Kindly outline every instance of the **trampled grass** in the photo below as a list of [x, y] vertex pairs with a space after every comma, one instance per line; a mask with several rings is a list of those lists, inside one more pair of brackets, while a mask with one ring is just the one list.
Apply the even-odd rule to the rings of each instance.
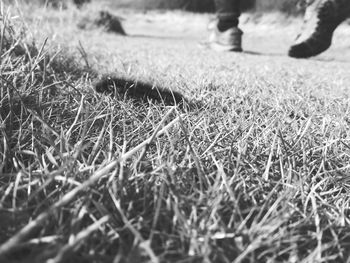
[[[98, 30], [82, 31], [73, 25], [83, 12], [94, 10], [93, 6], [81, 11], [71, 7], [64, 11], [35, 9], [31, 6], [2, 7], [0, 103], [0, 262], [343, 262], [347, 262], [350, 248], [349, 179], [349, 80], [346, 44], [336, 41], [335, 47], [342, 51], [341, 56], [334, 49], [317, 59], [296, 61], [285, 57], [278, 49], [266, 55], [257, 53], [266, 48], [245, 44], [255, 52], [243, 54], [221, 54], [197, 48], [191, 31], [182, 30], [181, 23], [203, 24], [203, 17], [176, 13], [150, 15], [130, 14], [125, 22], [128, 36], [114, 36]], [[113, 97], [97, 93], [92, 84], [101, 75], [111, 73], [124, 78], [143, 81], [181, 93], [188, 102], [199, 102], [189, 107], [177, 107], [158, 100], [138, 101], [124, 93]], [[247, 35], [255, 33], [258, 39], [276, 39], [271, 26], [243, 24]], [[153, 27], [175, 24], [170, 30], [143, 35], [135, 30], [155, 20], [158, 24]], [[275, 27], [278, 35], [291, 26]], [[347, 33], [340, 30], [339, 34], [346, 37]]]

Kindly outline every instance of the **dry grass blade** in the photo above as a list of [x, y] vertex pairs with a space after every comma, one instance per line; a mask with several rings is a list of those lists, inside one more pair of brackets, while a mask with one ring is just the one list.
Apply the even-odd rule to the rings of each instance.
[[30, 235], [33, 230], [41, 226], [44, 221], [55, 211], [59, 208], [69, 203], [83, 190], [97, 182], [101, 177], [105, 175], [111, 170], [116, 167], [120, 160], [126, 160], [133, 156], [136, 152], [145, 147], [152, 142], [155, 137], [165, 133], [172, 126], [179, 121], [179, 116], [161, 129], [161, 125], [166, 121], [168, 117], [173, 113], [174, 109], [171, 109], [165, 116], [156, 130], [150, 138], [123, 155], [118, 161], [113, 161], [99, 170], [94, 173], [89, 179], [62, 197], [60, 201], [56, 203], [49, 209], [45, 212], [39, 215], [38, 217], [23, 228], [15, 235], [6, 242], [0, 246], [0, 256], [2, 256], [11, 250], [18, 245]]
[[48, 210], [42, 213], [38, 216], [32, 221], [24, 227], [16, 234], [0, 246], [0, 258], [13, 249], [22, 242], [27, 239], [34, 230], [41, 227], [47, 218], [54, 212], [58, 209], [74, 200], [80, 192], [97, 182], [100, 178], [106, 175], [111, 170], [115, 168], [119, 161], [113, 161], [94, 173], [89, 179], [63, 196], [60, 201], [51, 206]]
[[274, 153], [274, 150], [277, 139], [277, 133], [278, 135], [277, 131], [274, 136], [273, 141], [271, 145], [270, 152], [267, 164], [266, 163], [266, 168], [264, 173], [262, 177], [266, 182], [269, 178], [269, 173], [272, 162], [272, 158]]
[[198, 176], [200, 183], [200, 189], [202, 193], [204, 191], [204, 187], [208, 187], [207, 186], [206, 182], [203, 181], [205, 177], [203, 171], [198, 155], [195, 151], [189, 139], [189, 134], [185, 125], [181, 117], [180, 120], [180, 124], [183, 131], [185, 135], [185, 139], [187, 143], [195, 163], [196, 169], [197, 167]]
[[48, 123], [43, 119], [36, 113], [32, 110], [28, 109], [28, 110], [32, 115], [34, 118], [41, 122], [44, 127], [46, 128], [54, 135], [58, 138], [60, 137], [59, 133], [54, 130], [50, 125], [49, 123]]
[[136, 240], [136, 244], [145, 250], [148, 255], [151, 259], [151, 262], [158, 263], [159, 261], [158, 257], [156, 256], [154, 252], [151, 248], [149, 242], [150, 241], [145, 240], [142, 236], [132, 224], [128, 219], [124, 213], [119, 201], [115, 198], [114, 194], [110, 191], [109, 190], [109, 194], [112, 200], [114, 205], [118, 211], [125, 225], [133, 234]]
[[46, 262], [49, 263], [57, 263], [64, 262], [65, 258], [69, 256], [69, 253], [74, 250], [73, 249], [87, 238], [88, 238], [91, 233], [97, 230], [104, 224], [108, 222], [110, 217], [106, 215], [92, 224], [84, 230], [78, 233], [72, 241], [68, 244], [62, 247], [58, 253], [57, 254], [55, 258], [47, 260]]
[[178, 122], [179, 122], [181, 117], [179, 116], [177, 117], [162, 128], [161, 128], [164, 123], [173, 112], [176, 108], [172, 108], [164, 117], [157, 127], [153, 133], [149, 138], [138, 145], [132, 149], [122, 155], [120, 158], [121, 161], [124, 161], [130, 158], [134, 155], [140, 150], [148, 146], [155, 138], [164, 134], [164, 133]]
[[87, 68], [90, 69], [90, 67], [91, 69], [90, 64], [88, 60], [88, 56], [81, 42], [82, 41], [79, 41], [79, 45], [78, 49], [82, 57], [85, 62]]
[[78, 110], [75, 118], [72, 124], [68, 130], [65, 135], [66, 135], [68, 139], [67, 139], [68, 141], [70, 137], [73, 129], [75, 125], [76, 125], [78, 121], [84, 106], [84, 98], [85, 100], [84, 96], [82, 96], [80, 102]]

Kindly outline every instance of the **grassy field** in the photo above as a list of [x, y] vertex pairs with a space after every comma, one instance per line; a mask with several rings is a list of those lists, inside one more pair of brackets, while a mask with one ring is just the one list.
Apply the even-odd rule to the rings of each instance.
[[[350, 79], [349, 25], [344, 24], [337, 30], [332, 48], [318, 57], [307, 60], [297, 60], [286, 57], [286, 52], [302, 24], [299, 18], [287, 18], [280, 14], [271, 14], [263, 16], [243, 15], [241, 19], [244, 32], [244, 53], [218, 53], [204, 48], [199, 44], [206, 36], [206, 24], [211, 16], [179, 12], [137, 12], [129, 10], [109, 10], [122, 17], [127, 36], [108, 33], [98, 28], [83, 31], [76, 26], [82, 17], [93, 16], [104, 7], [102, 1], [79, 10], [72, 6], [65, 10], [46, 9], [31, 5], [1, 7], [0, 121], [0, 262], [52, 263], [63, 262], [348, 262], [350, 243], [350, 197], [349, 87]], [[113, 97], [95, 92], [94, 83], [106, 76], [135, 83], [137, 90], [157, 86], [160, 91], [168, 89], [186, 98], [182, 105], [175, 106], [167, 101], [145, 100], [123, 92]]]

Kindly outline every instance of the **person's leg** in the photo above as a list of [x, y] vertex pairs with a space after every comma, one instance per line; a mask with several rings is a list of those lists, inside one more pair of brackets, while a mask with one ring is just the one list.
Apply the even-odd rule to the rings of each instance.
[[239, 17], [241, 13], [240, 8], [240, 0], [215, 0], [216, 11], [216, 15], [218, 19], [218, 27], [220, 31], [224, 31], [232, 27], [237, 27], [239, 23]]
[[295, 44], [291, 46], [288, 55], [297, 58], [306, 58], [320, 54], [329, 48], [332, 42], [333, 33], [340, 23], [344, 21], [350, 14], [350, 0], [312, 0], [306, 10], [305, 17], [304, 26], [301, 33], [298, 37]]
[[208, 28], [210, 32], [209, 37], [209, 43], [211, 48], [215, 50], [222, 51], [235, 51], [239, 52], [243, 50], [241, 46], [243, 32], [238, 28], [240, 12], [240, 0], [215, 0], [216, 10], [216, 20], [211, 23]]

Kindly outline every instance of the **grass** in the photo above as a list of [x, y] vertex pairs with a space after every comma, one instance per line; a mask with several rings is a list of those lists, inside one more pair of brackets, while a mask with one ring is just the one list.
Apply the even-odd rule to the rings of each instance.
[[[2, 9], [0, 128], [0, 262], [346, 262], [349, 257], [349, 111], [347, 62], [327, 60], [337, 52], [333, 49], [318, 60], [298, 61], [274, 54], [257, 56], [246, 54], [221, 54], [200, 50], [188, 38], [176, 40], [176, 32], [186, 36], [186, 31], [161, 31], [165, 39], [155, 34], [147, 39], [135, 33], [127, 37], [113, 36], [98, 30], [82, 31], [71, 25], [84, 13], [97, 8], [79, 11], [70, 6], [66, 11], [34, 9], [29, 5]], [[112, 73], [122, 77], [147, 82], [182, 93], [188, 101], [201, 101], [197, 106], [187, 108], [166, 105], [165, 101], [138, 101], [125, 94], [113, 98], [96, 92], [92, 84], [100, 75]], [[193, 21], [193, 31], [200, 32], [195, 23], [203, 24], [203, 17], [176, 13], [142, 15], [127, 13], [129, 22], [125, 21], [129, 33], [151, 18], [165, 25]], [[267, 25], [262, 25], [254, 32], [249, 23], [243, 25], [249, 42], [251, 32], [261, 33]], [[292, 26], [274, 26], [278, 34]], [[336, 41], [335, 48], [341, 49], [343, 44]], [[343, 59], [347, 52], [340, 51]]]

